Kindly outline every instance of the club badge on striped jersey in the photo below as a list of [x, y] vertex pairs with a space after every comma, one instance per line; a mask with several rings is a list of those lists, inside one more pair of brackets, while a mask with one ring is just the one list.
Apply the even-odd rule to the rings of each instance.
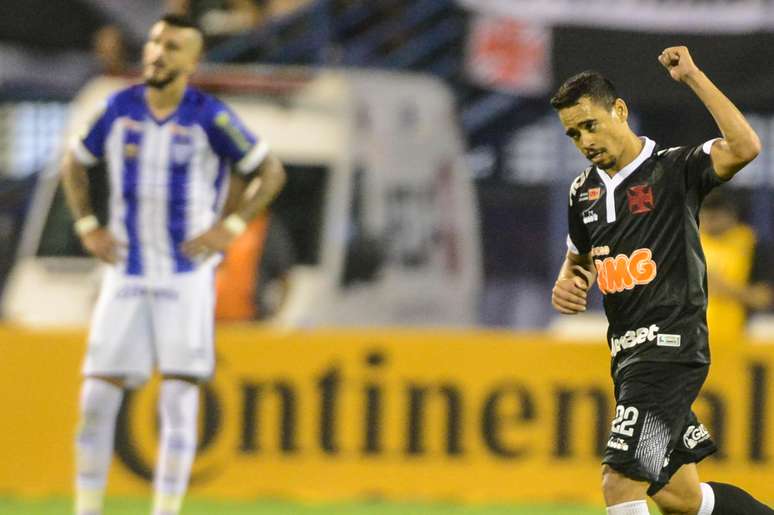
[[187, 138], [175, 137], [172, 142], [170, 151], [172, 160], [176, 164], [183, 164], [190, 161], [192, 154], [193, 156], [194, 148], [191, 139]]

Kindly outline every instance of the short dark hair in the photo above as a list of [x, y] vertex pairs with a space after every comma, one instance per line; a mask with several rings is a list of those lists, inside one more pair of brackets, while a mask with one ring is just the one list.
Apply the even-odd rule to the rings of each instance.
[[193, 19], [187, 16], [183, 15], [168, 13], [161, 17], [158, 21], [163, 22], [167, 24], [175, 27], [192, 29], [202, 33], [202, 29], [195, 23]]
[[560, 87], [550, 101], [554, 109], [560, 110], [577, 104], [580, 98], [584, 97], [588, 97], [591, 101], [608, 109], [612, 108], [615, 101], [618, 97], [616, 90], [611, 81], [599, 73], [594, 71], [584, 71], [566, 80]]

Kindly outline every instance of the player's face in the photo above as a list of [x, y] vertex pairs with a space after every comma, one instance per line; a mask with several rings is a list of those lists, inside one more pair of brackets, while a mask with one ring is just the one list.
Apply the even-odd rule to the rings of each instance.
[[571, 138], [578, 150], [597, 167], [604, 170], [615, 168], [623, 152], [626, 133], [628, 126], [626, 120], [626, 107], [622, 100], [618, 99], [611, 110], [604, 106], [591, 101], [588, 97], [581, 97], [576, 105], [570, 106], [560, 110], [558, 114], [567, 136]]
[[202, 42], [200, 34], [195, 30], [190, 28], [171, 26], [162, 21], [155, 24], [150, 31], [149, 38], [144, 47], [143, 56], [143, 74], [146, 84], [152, 87], [161, 89], [174, 81], [179, 77], [188, 77], [195, 71], [202, 49]]

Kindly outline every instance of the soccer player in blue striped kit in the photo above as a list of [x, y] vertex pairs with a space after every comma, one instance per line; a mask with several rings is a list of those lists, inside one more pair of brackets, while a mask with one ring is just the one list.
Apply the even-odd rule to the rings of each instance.
[[[158, 405], [161, 427], [154, 486], [153, 515], [179, 514], [195, 454], [199, 384], [211, 377], [214, 367], [214, 272], [221, 254], [252, 218], [265, 209], [282, 188], [286, 175], [280, 162], [270, 154], [267, 142], [256, 138], [222, 102], [188, 85], [203, 52], [202, 33], [186, 18], [168, 15], [153, 25], [143, 51], [143, 82], [112, 94], [99, 115], [75, 141], [62, 162], [63, 185], [83, 247], [107, 265], [90, 330], [80, 401], [80, 423], [76, 440], [76, 515], [101, 515], [107, 475], [113, 451], [115, 423], [125, 388], [136, 387], [148, 378], [155, 366], [163, 376]], [[110, 183], [109, 220], [106, 227], [100, 226], [89, 200], [88, 167], [104, 159]], [[233, 212], [224, 218], [220, 215], [230, 182], [236, 191], [244, 192]]]
[[570, 190], [568, 252], [552, 293], [552, 305], [563, 314], [585, 312], [587, 293], [595, 276], [604, 298], [616, 404], [616, 413], [603, 459], [602, 484], [608, 515], [649, 515], [646, 497], [650, 495], [664, 515], [774, 515], [774, 511], [736, 486], [716, 482], [700, 483], [697, 463], [717, 450], [714, 441], [690, 409], [709, 371], [710, 357], [706, 329], [707, 286], [706, 266], [698, 235], [698, 212], [706, 193], [728, 181], [759, 154], [761, 146], [758, 136], [732, 102], [696, 66], [686, 46], [666, 48], [657, 59], [675, 81], [688, 85], [712, 115], [722, 136], [695, 147], [659, 148], [653, 140], [637, 137], [628, 125], [628, 107], [617, 95], [611, 82], [597, 73], [585, 72], [566, 80], [551, 101], [569, 137], [591, 164], [576, 180]]

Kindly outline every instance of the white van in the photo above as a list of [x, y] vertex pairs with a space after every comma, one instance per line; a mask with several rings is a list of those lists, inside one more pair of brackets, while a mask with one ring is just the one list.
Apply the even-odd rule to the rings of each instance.
[[[288, 184], [272, 209], [272, 217], [281, 217], [289, 232], [298, 259], [290, 271], [286, 298], [270, 322], [291, 327], [387, 325], [474, 326], [482, 280], [478, 217], [471, 175], [467, 168], [451, 92], [438, 80], [425, 76], [372, 71], [318, 70], [291, 68], [224, 67], [204, 69], [196, 78], [197, 85], [227, 101], [250, 128], [267, 140], [288, 171]], [[15, 266], [9, 276], [2, 307], [5, 320], [28, 325], [86, 325], [97, 291], [100, 269], [95, 260], [82, 254], [59, 185], [57, 156], [52, 156], [52, 165], [39, 182], [26, 224]], [[87, 85], [72, 105], [69, 138], [89, 117], [109, 93], [130, 83], [128, 79], [98, 78]], [[98, 192], [105, 187], [95, 183], [91, 188]]]

